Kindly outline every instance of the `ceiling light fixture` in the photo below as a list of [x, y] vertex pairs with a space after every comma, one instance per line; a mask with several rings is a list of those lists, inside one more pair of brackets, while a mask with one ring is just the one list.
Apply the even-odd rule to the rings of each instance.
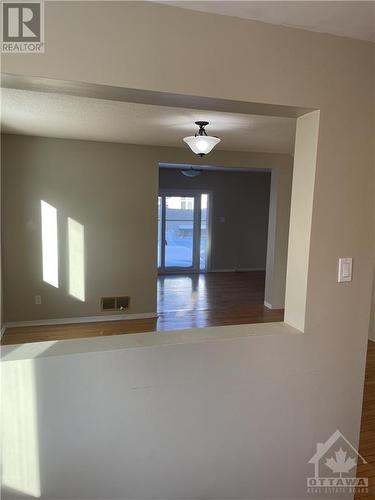
[[185, 176], [191, 178], [193, 178], [198, 176], [201, 174], [201, 170], [194, 169], [193, 167], [188, 168], [190, 169], [181, 170], [181, 173]]
[[194, 122], [199, 126], [198, 132], [193, 136], [184, 137], [183, 141], [188, 144], [188, 145], [194, 153], [202, 157], [207, 154], [220, 142], [219, 138], [212, 136], [208, 136], [205, 130], [205, 126], [206, 126], [210, 123], [206, 121], [198, 121]]

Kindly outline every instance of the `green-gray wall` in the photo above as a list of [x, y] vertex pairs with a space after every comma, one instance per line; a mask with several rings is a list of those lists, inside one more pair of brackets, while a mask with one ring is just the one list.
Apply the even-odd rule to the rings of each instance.
[[271, 172], [253, 172], [203, 171], [199, 177], [189, 178], [182, 175], [180, 170], [170, 169], [160, 169], [159, 180], [160, 189], [202, 190], [211, 191], [212, 197], [210, 270], [266, 269], [267, 241]]

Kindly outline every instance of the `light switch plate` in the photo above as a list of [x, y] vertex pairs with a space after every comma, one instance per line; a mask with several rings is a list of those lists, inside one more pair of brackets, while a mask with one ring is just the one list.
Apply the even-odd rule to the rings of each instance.
[[352, 269], [353, 259], [351, 258], [340, 258], [339, 260], [338, 273], [338, 281], [339, 283], [346, 282], [351, 282], [352, 280]]

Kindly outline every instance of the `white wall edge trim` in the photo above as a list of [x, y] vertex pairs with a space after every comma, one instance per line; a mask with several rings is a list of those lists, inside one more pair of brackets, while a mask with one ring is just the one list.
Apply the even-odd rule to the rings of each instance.
[[269, 309], [284, 309], [284, 305], [274, 305], [266, 301], [264, 301], [264, 306], [268, 308]]
[[66, 324], [74, 324], [95, 322], [108, 321], [114, 321], [142, 319], [157, 318], [157, 312], [151, 312], [149, 313], [108, 315], [98, 316], [80, 317], [62, 318], [39, 320], [28, 321], [12, 322], [6, 322], [1, 331], [2, 333], [8, 328], [18, 327], [35, 326], [51, 325]]
[[251, 338], [255, 336], [271, 337], [288, 335], [301, 335], [300, 331], [284, 323], [273, 322], [266, 323], [200, 328], [142, 333], [136, 334], [123, 334], [75, 339], [67, 339], [63, 341], [48, 341], [28, 343], [17, 345], [17, 350], [11, 345], [1, 346], [2, 362], [45, 357], [111, 351], [127, 349], [139, 349], [190, 344], [225, 341], [230, 342], [238, 339]]
[[5, 332], [6, 327], [4, 324], [1, 328], [0, 334], [0, 338], [2, 338], [2, 337]]

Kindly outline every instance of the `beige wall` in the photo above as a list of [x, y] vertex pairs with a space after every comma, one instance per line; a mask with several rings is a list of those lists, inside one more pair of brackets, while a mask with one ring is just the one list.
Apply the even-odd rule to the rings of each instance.
[[285, 306], [285, 321], [292, 326], [301, 330], [305, 331], [305, 317], [308, 276], [308, 266], [310, 250], [311, 225], [315, 177], [315, 171], [319, 130], [319, 111], [315, 111], [301, 117], [297, 120], [296, 139], [293, 176], [290, 223], [287, 268], [287, 278]]
[[[101, 296], [131, 295], [131, 306], [128, 312], [134, 314], [156, 312], [156, 215], [159, 161], [186, 162], [192, 157], [186, 148], [163, 148], [42, 138], [12, 135], [4, 135], [2, 140], [4, 248], [3, 261], [6, 322], [46, 319], [94, 316], [102, 314], [99, 305]], [[41, 199], [58, 209], [60, 287], [56, 288], [42, 281], [42, 262], [40, 204]], [[67, 220], [69, 216], [84, 226], [85, 236], [85, 302], [78, 300], [69, 294], [68, 271]], [[287, 155], [240, 153], [218, 151], [210, 157], [213, 164], [258, 168], [273, 168], [283, 176], [290, 176], [292, 159]], [[42, 295], [42, 305], [35, 305], [35, 295]]]
[[267, 234], [270, 199], [270, 172], [253, 172], [203, 171], [199, 177], [189, 178], [181, 175], [181, 170], [167, 169], [160, 169], [159, 176], [159, 189], [205, 190], [211, 193], [211, 206], [210, 221], [211, 247], [209, 259], [209, 270], [233, 270], [266, 269], [267, 241]]
[[[364, 369], [370, 309], [374, 221], [372, 217], [374, 161], [372, 150], [374, 136], [372, 120], [374, 87], [371, 44], [327, 35], [140, 2], [50, 2], [46, 7], [47, 45], [44, 56], [3, 56], [3, 70], [11, 73], [33, 75], [195, 95], [319, 108], [320, 118], [306, 303], [305, 334], [292, 336], [255, 336], [247, 339], [131, 351], [127, 358], [123, 351], [96, 355], [85, 365], [85, 378], [81, 380], [78, 356], [37, 361], [39, 390], [47, 391], [47, 382], [60, 382], [51, 392], [44, 392], [43, 420], [55, 424], [55, 434], [67, 436], [66, 447], [42, 446], [43, 497], [78, 498], [184, 498], [194, 496], [212, 498], [309, 498], [305, 479], [313, 471], [307, 463], [316, 450], [316, 443], [324, 441], [338, 428], [354, 445], [358, 444]], [[58, 404], [61, 399], [49, 399], [56, 387], [67, 390], [63, 374], [73, 368], [69, 383], [84, 399], [73, 398], [68, 405]], [[354, 280], [348, 284], [337, 284], [337, 260], [341, 256], [354, 258]], [[40, 442], [47, 443], [51, 429], [40, 425]], [[71, 437], [72, 424], [78, 426], [85, 421], [84, 432]], [[131, 396], [131, 406], [118, 408], [117, 401]], [[124, 392], [123, 380], [131, 380], [128, 392]], [[85, 472], [77, 477], [77, 464], [82, 464]], [[100, 415], [93, 411], [101, 400]], [[73, 401], [80, 401], [79, 413]], [[63, 477], [60, 465], [64, 459]]]
[[[369, 334], [369, 338], [375, 342], [375, 261], [374, 263], [373, 281], [372, 296], [372, 302], [370, 318]], [[373, 110], [373, 125], [374, 133], [373, 148], [374, 168], [375, 170], [375, 87], [373, 90], [373, 99], [374, 103]], [[373, 62], [374, 60], [373, 69], [373, 76], [375, 81], [375, 46], [374, 44], [373, 53]], [[375, 220], [375, 194], [374, 196], [373, 206], [374, 216], [374, 222]], [[375, 191], [375, 174], [374, 176], [374, 193]], [[374, 233], [374, 248], [375, 246], [375, 231]]]
[[[156, 311], [155, 228], [158, 170], [151, 154], [139, 147], [125, 147], [120, 145], [58, 140], [18, 136], [5, 136], [3, 143], [3, 183], [4, 250], [3, 259], [5, 298], [5, 318], [7, 322], [13, 321], [95, 315], [100, 313], [99, 302], [101, 296], [131, 295], [131, 312], [138, 313]], [[40, 203], [42, 199], [57, 209], [59, 249], [59, 289], [42, 282], [42, 257], [40, 219]], [[69, 216], [84, 226], [85, 236], [85, 275], [86, 301], [81, 302], [68, 294], [67, 220]], [[35, 306], [34, 295], [42, 295], [42, 305]]]
[[373, 280], [372, 299], [371, 312], [370, 317], [369, 334], [369, 338], [375, 342], [375, 271], [374, 273]]

